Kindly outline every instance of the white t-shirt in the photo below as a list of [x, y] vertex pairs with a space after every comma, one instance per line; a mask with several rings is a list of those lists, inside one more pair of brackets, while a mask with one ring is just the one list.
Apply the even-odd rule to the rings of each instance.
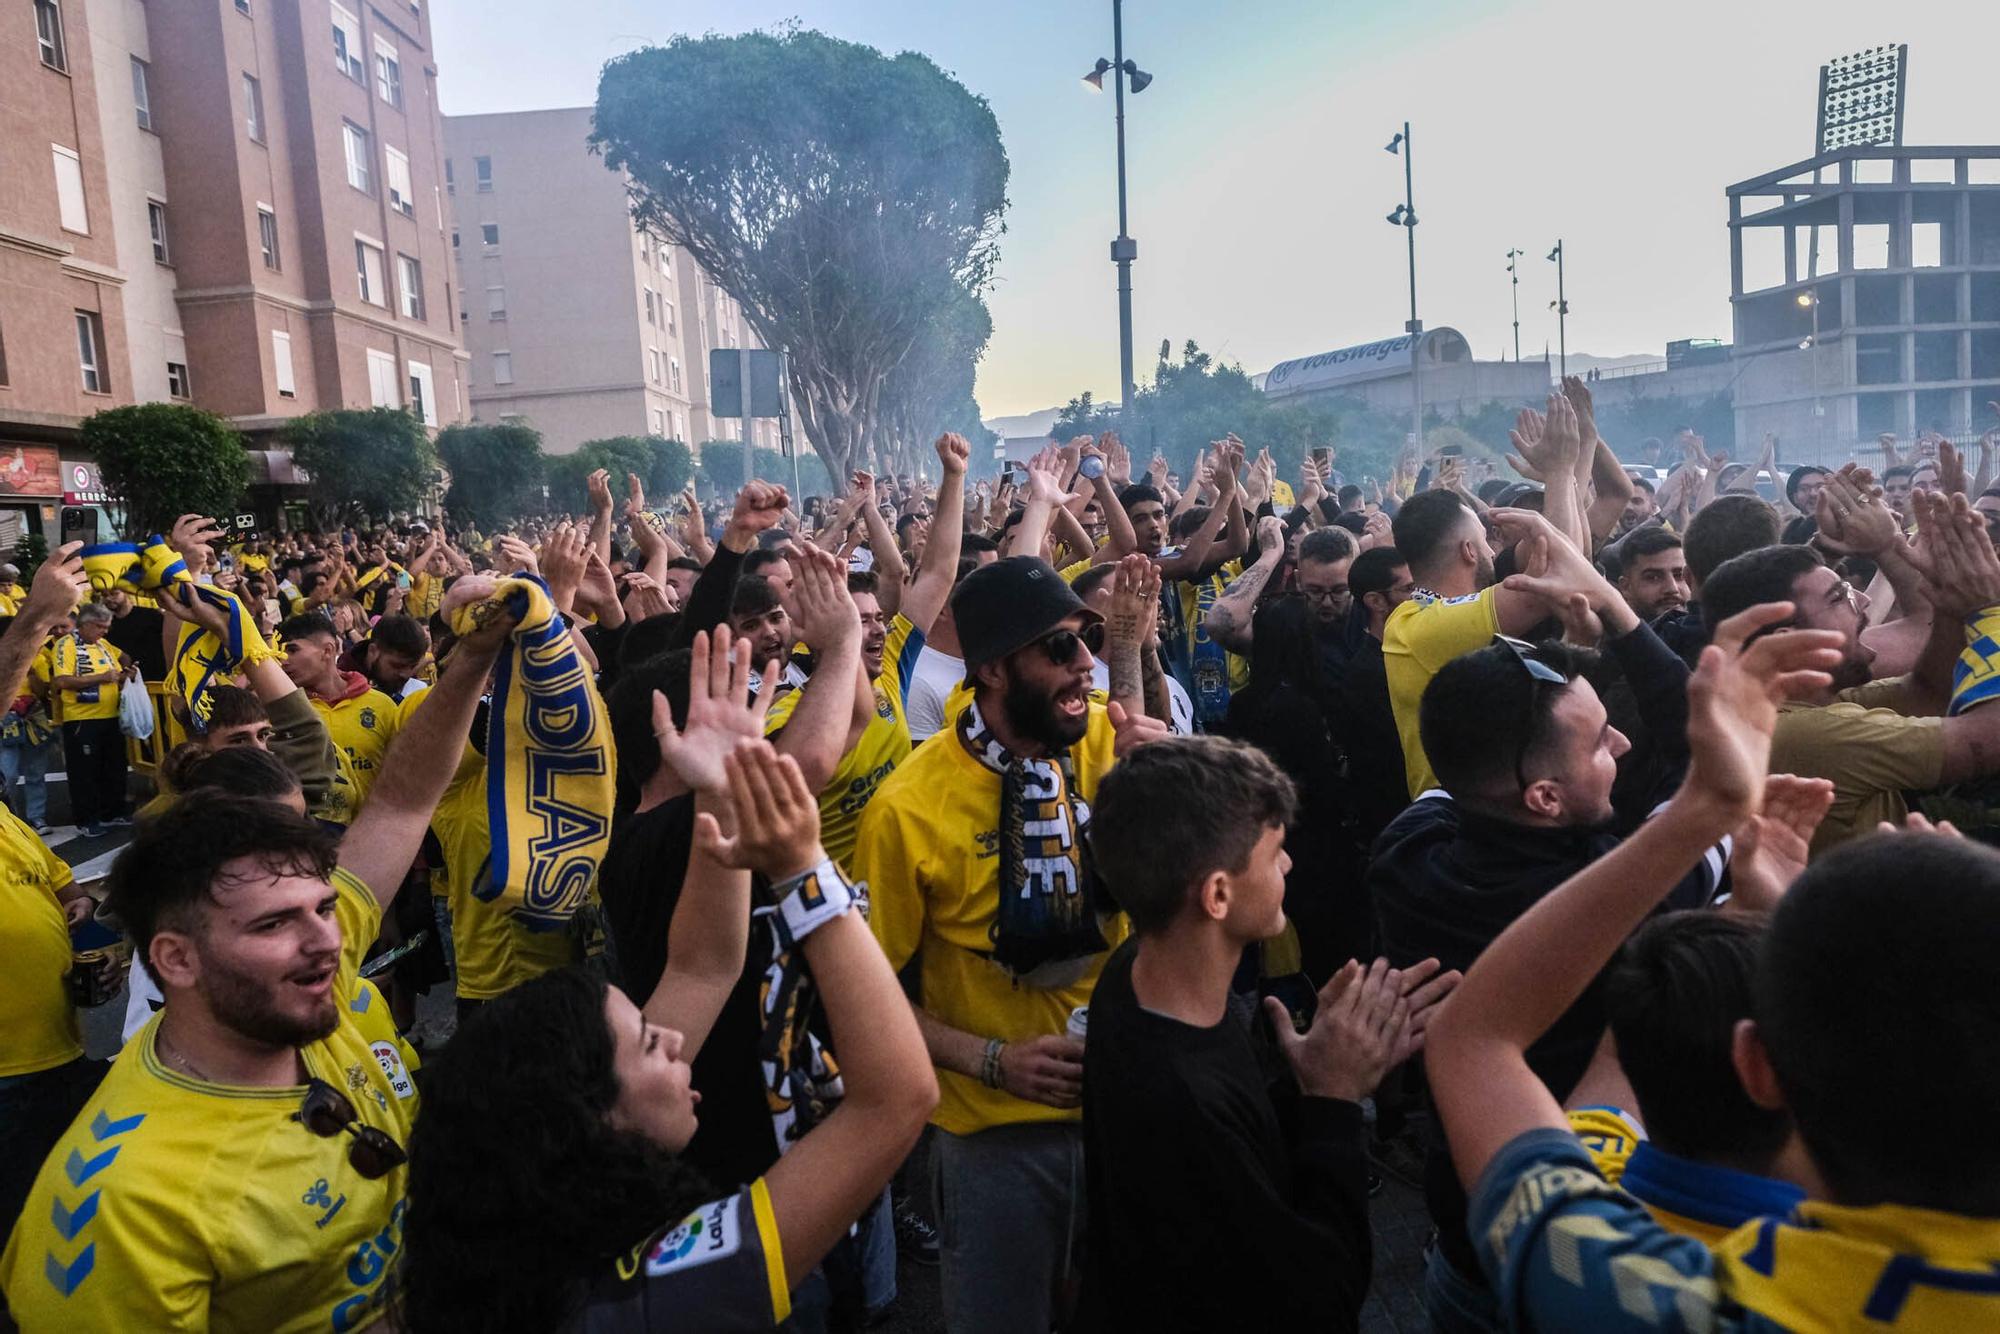
[[913, 743], [921, 743], [943, 728], [945, 704], [952, 691], [965, 677], [964, 659], [944, 653], [927, 643], [921, 649], [905, 700], [905, 713]]

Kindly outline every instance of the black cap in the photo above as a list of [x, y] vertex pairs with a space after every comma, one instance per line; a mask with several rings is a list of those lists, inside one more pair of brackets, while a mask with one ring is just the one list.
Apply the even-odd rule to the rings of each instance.
[[1012, 556], [968, 572], [956, 590], [950, 604], [967, 669], [998, 660], [1048, 634], [1069, 617], [1082, 612], [1090, 621], [1103, 619], [1087, 607], [1053, 567], [1038, 557]]

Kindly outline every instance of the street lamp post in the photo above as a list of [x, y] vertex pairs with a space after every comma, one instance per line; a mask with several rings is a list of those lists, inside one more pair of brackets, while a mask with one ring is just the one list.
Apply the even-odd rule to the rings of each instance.
[[1410, 316], [1405, 331], [1411, 336], [1412, 440], [1421, 455], [1423, 438], [1421, 378], [1421, 348], [1423, 327], [1417, 313], [1414, 231], [1418, 221], [1413, 202], [1413, 158], [1410, 124], [1405, 122], [1402, 131], [1393, 136], [1385, 151], [1402, 156], [1405, 168], [1405, 201], [1388, 216], [1388, 222], [1405, 228], [1408, 251]]
[[1809, 366], [1813, 388], [1814, 444], [1816, 452], [1823, 440], [1823, 419], [1824, 411], [1821, 399], [1820, 376], [1817, 368], [1819, 359], [1819, 303], [1816, 290], [1800, 291], [1796, 298], [1797, 304], [1809, 310], [1811, 319], [1811, 333], [1801, 347], [1810, 351]]
[[1508, 265], [1507, 270], [1510, 275], [1512, 291], [1514, 350], [1516, 363], [1521, 362], [1518, 293], [1519, 280], [1516, 261], [1525, 253], [1514, 247], [1507, 252]]
[[1558, 299], [1550, 305], [1558, 313], [1559, 327], [1558, 339], [1560, 374], [1566, 377], [1566, 327], [1567, 305], [1564, 290], [1564, 245], [1560, 238], [1546, 258], [1558, 266]]
[[1131, 266], [1136, 256], [1136, 241], [1128, 235], [1124, 97], [1127, 80], [1135, 96], [1149, 86], [1153, 77], [1122, 56], [1122, 0], [1113, 0], [1114, 56], [1112, 60], [1099, 59], [1084, 81], [1101, 93], [1106, 72], [1114, 77], [1119, 232], [1111, 244], [1111, 258], [1118, 268], [1121, 371], [1121, 413], [1130, 411], [1134, 397], [1132, 324], [1131, 307]]

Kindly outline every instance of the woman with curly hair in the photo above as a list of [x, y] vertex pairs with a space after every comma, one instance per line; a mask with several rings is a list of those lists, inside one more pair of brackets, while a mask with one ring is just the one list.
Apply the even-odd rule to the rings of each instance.
[[[663, 758], [697, 791], [697, 845], [669, 931], [675, 948], [661, 981], [642, 1009], [617, 988], [572, 969], [543, 975], [476, 1010], [425, 1075], [424, 1108], [412, 1137], [400, 1321], [411, 1334], [565, 1330], [596, 1334], [630, 1331], [773, 1329], [790, 1315], [790, 1293], [883, 1190], [936, 1104], [936, 1081], [911, 1008], [855, 905], [854, 892], [820, 845], [817, 800], [794, 763], [760, 739], [764, 700], [748, 705], [748, 645], [731, 654], [725, 628], [713, 648], [696, 636], [685, 726], [677, 730], [664, 698], [655, 696], [655, 726]], [[835, 1110], [754, 1183], [707, 1183], [679, 1157], [697, 1127], [689, 1064], [739, 974], [746, 949], [750, 869], [768, 878], [778, 930], [810, 963], [838, 1046], [846, 1095]]]

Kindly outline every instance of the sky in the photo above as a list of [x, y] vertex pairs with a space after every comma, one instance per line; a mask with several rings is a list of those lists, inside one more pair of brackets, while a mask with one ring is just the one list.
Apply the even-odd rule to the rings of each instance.
[[[1428, 327], [1456, 327], [1482, 360], [1513, 353], [1507, 250], [1520, 248], [1520, 347], [1531, 358], [1555, 343], [1556, 268], [1542, 257], [1564, 240], [1571, 353], [1660, 356], [1668, 339], [1730, 336], [1726, 186], [1811, 156], [1819, 64], [1832, 57], [1894, 41], [1910, 44], [1907, 145], [2000, 143], [1992, 51], [2000, 23], [1963, 0], [1908, 0], [1897, 6], [1841, 0], [1690, 0], [1646, 6], [1568, 1], [1132, 0], [1124, 6], [1126, 53], [1156, 81], [1126, 104], [1131, 233], [1139, 242], [1133, 280], [1135, 368], [1143, 380], [1162, 339], [1188, 340], [1248, 370], [1401, 332], [1409, 300], [1404, 234], [1385, 217], [1403, 197], [1403, 162], [1383, 149], [1406, 119], [1413, 125], [1419, 313]], [[654, 0], [570, 0], [560, 14], [529, 0], [438, 0], [433, 9], [442, 109], [450, 115], [591, 104], [604, 60], [677, 33], [737, 32], [790, 20], [854, 41], [926, 54], [993, 105], [1011, 162], [1010, 203], [991, 306], [996, 331], [979, 373], [978, 398], [987, 417], [1051, 408], [1084, 391], [1118, 397], [1117, 272], [1107, 256], [1116, 228], [1114, 104], [1079, 81], [1097, 58], [1111, 55], [1111, 6], [1103, 0]]]

